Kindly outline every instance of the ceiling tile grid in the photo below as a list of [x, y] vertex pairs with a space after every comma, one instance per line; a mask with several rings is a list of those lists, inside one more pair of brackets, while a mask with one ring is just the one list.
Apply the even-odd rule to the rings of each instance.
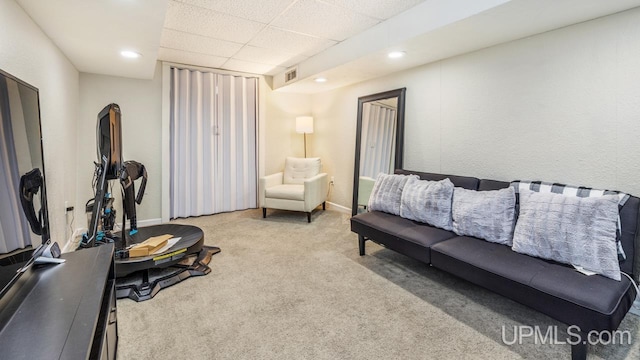
[[199, 53], [196, 53], [179, 50], [160, 47], [158, 54], [159, 59], [166, 61], [184, 64], [201, 66], [205, 67], [220, 68], [229, 58], [208, 55]]
[[[171, 61], [194, 61], [194, 65], [219, 63], [222, 58], [228, 59], [218, 66], [225, 69], [263, 74], [276, 74], [276, 68], [284, 69], [300, 62], [424, 0], [259, 0], [174, 0], [169, 1], [161, 43], [160, 59]], [[179, 56], [180, 50], [188, 53]]]
[[363, 15], [351, 10], [315, 0], [298, 0], [295, 4], [273, 21], [272, 25], [284, 29], [333, 40], [338, 41], [342, 41], [378, 23], [380, 20]]
[[312, 56], [325, 49], [338, 43], [336, 41], [314, 37], [284, 30], [269, 26], [248, 43], [250, 45], [284, 51], [294, 54], [298, 53], [305, 56]]
[[161, 43], [163, 47], [172, 49], [188, 51], [217, 56], [230, 57], [237, 53], [243, 46], [242, 44], [213, 38], [209, 37], [165, 28], [162, 34]]
[[165, 22], [165, 28], [214, 38], [244, 44], [250, 40], [261, 30], [265, 27], [265, 24], [221, 13], [208, 9], [200, 7], [188, 5], [174, 1], [170, 1], [168, 7]]
[[273, 19], [281, 13], [297, 0], [262, 0], [252, 1], [230, 0], [177, 0], [186, 4], [193, 5], [212, 10], [222, 13], [266, 24], [270, 23]]
[[426, 0], [346, 0], [320, 0], [326, 3], [343, 7], [350, 10], [355, 11], [364, 15], [382, 20], [388, 19]]

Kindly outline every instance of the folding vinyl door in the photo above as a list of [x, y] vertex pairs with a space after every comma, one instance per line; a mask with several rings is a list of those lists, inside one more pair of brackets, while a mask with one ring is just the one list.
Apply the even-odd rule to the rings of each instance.
[[171, 68], [170, 144], [170, 217], [175, 218], [211, 214], [257, 207], [257, 133], [257, 78], [252, 78], [203, 72], [186, 69]]
[[382, 104], [374, 103], [366, 103], [363, 105], [362, 126], [362, 147], [360, 165], [360, 176], [364, 176], [375, 178], [380, 173], [393, 173], [394, 169], [395, 147], [397, 113], [396, 109]]

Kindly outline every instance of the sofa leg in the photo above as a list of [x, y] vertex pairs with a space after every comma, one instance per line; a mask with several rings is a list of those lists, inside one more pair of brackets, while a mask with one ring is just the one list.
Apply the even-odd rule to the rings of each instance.
[[262, 211], [263, 218], [266, 218], [266, 207], [265, 209], [263, 206]]
[[322, 205], [322, 209], [325, 210], [326, 210], [326, 202], [323, 202]]
[[588, 345], [586, 344], [587, 338], [587, 333], [583, 332], [580, 333], [581, 338], [579, 342], [576, 344], [572, 344], [571, 347], [571, 359], [574, 360], [585, 360], [587, 359], [587, 355]]
[[359, 254], [360, 256], [364, 256], [365, 254], [365, 242], [366, 240], [364, 236], [362, 235], [358, 235], [359, 245]]
[[309, 224], [311, 221], [311, 212], [307, 212], [306, 215], [307, 213], [307, 219]]

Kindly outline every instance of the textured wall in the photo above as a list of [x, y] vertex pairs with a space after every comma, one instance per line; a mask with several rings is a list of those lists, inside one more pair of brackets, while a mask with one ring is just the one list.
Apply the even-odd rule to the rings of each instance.
[[77, 136], [76, 127], [79, 93], [78, 72], [65, 56], [20, 7], [12, 0], [0, 0], [0, 23], [2, 27], [0, 34], [0, 69], [5, 71], [38, 88], [40, 100], [43, 143], [51, 233], [52, 239], [58, 242], [61, 246], [65, 246], [66, 219], [64, 209], [65, 200], [75, 204], [76, 166], [76, 142]]
[[640, 68], [640, 8], [485, 49], [325, 93], [312, 95], [312, 111], [318, 123], [313, 145], [314, 150], [323, 157], [327, 170], [337, 178], [331, 201], [350, 208], [353, 171], [357, 97], [407, 86], [405, 149], [405, 168], [505, 180], [522, 178], [564, 182], [588, 186], [612, 188], [640, 195], [640, 182], [638, 178], [640, 158]]
[[[270, 90], [267, 86], [262, 86], [261, 91], [266, 91], [266, 109], [265, 120], [260, 130], [265, 133], [264, 139], [266, 146], [265, 152], [259, 155], [265, 163], [265, 174], [270, 174], [282, 171], [284, 167], [284, 161], [286, 156], [304, 156], [304, 142], [303, 135], [295, 132], [295, 118], [298, 116], [309, 115], [311, 107], [311, 96], [306, 94], [298, 94], [284, 93]], [[317, 120], [314, 124], [316, 133], [307, 135], [307, 152], [308, 158], [319, 155], [313, 151], [312, 144], [316, 141], [316, 137], [319, 133]]]
[[[80, 115], [78, 123], [78, 150], [77, 195], [79, 207], [76, 215], [81, 220], [76, 224], [76, 228], [87, 227], [84, 205], [87, 200], [93, 197], [91, 184], [94, 168], [93, 162], [97, 161], [96, 126], [98, 113], [108, 104], [116, 103], [120, 106], [122, 114], [122, 142], [123, 160], [135, 160], [144, 164], [149, 177], [142, 204], [137, 206], [137, 218], [141, 221], [161, 218], [161, 188], [162, 158], [161, 137], [162, 112], [161, 97], [162, 85], [161, 66], [157, 65], [153, 80], [143, 80], [84, 73], [80, 73]], [[118, 220], [120, 223], [122, 214], [121, 187], [118, 181], [112, 181]]]

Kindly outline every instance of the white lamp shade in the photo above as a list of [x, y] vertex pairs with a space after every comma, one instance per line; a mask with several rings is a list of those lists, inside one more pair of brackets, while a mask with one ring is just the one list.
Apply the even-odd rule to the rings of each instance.
[[296, 117], [296, 132], [299, 133], [313, 133], [313, 117], [309, 116], [299, 116], [301, 117]]

